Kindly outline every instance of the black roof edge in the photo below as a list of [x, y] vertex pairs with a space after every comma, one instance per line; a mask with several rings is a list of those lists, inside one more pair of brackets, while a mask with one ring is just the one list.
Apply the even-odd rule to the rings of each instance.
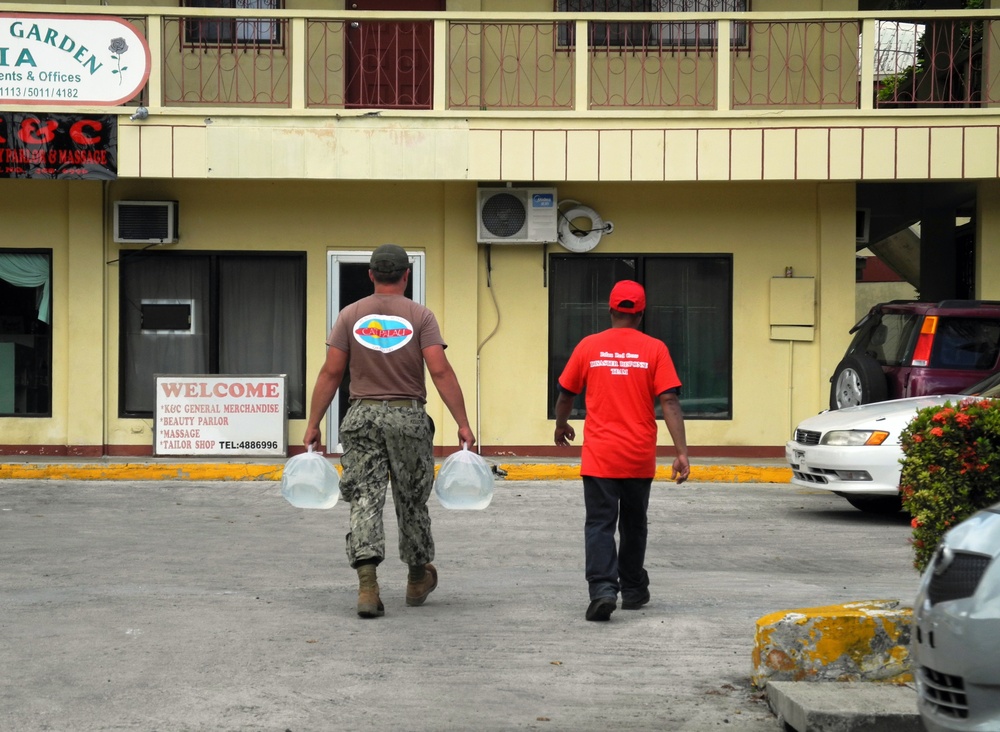
[[1000, 306], [1000, 301], [992, 300], [944, 300], [937, 303], [937, 307], [944, 309], [951, 308], [989, 307], [995, 307]]

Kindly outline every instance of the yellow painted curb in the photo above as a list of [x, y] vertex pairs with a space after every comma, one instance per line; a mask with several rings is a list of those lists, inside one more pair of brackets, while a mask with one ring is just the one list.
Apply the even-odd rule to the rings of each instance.
[[[756, 483], [789, 483], [791, 478], [790, 468], [758, 466], [696, 466], [691, 467], [689, 480], [693, 482]], [[506, 472], [506, 480], [571, 480], [580, 478], [580, 466], [576, 464], [499, 464], [499, 468]], [[663, 481], [671, 481], [671, 468], [667, 466], [658, 466], [654, 480]]]
[[[748, 483], [789, 483], [792, 476], [791, 468], [785, 467], [749, 466], [742, 465], [716, 466], [702, 466], [696, 465], [691, 467], [691, 474], [689, 480], [696, 482], [725, 482]], [[658, 467], [656, 476], [656, 480], [670, 480], [670, 468]]]
[[24, 480], [39, 479], [63, 480], [152, 481], [187, 480], [222, 481], [280, 481], [283, 465], [259, 465], [239, 463], [225, 464], [206, 464], [168, 463], [158, 464], [136, 463], [124, 463], [111, 465], [53, 464], [25, 464], [21, 465], [5, 464], [0, 467], [0, 479], [20, 479]]
[[909, 652], [912, 609], [896, 600], [876, 600], [839, 605], [780, 611], [761, 617], [756, 624], [752, 682], [760, 688], [770, 681], [877, 681], [906, 682], [912, 680]]
[[[103, 480], [158, 481], [183, 480], [218, 481], [280, 481], [285, 464], [221, 463], [149, 463], [141, 462], [108, 464], [102, 462], [93, 464], [51, 463], [12, 463], [0, 464], [0, 479]], [[737, 483], [789, 483], [791, 475], [789, 468], [732, 465], [724, 466], [696, 466], [691, 467], [690, 482]], [[577, 480], [580, 476], [579, 464], [501, 463], [496, 466], [504, 472], [506, 481], [557, 480]], [[658, 466], [655, 479], [659, 481], [670, 481], [670, 466]]]

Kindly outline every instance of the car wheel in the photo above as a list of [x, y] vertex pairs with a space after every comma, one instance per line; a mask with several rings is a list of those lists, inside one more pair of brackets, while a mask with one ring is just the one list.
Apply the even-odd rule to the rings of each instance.
[[846, 500], [855, 508], [864, 512], [874, 514], [881, 514], [885, 515], [898, 513], [902, 508], [902, 503], [900, 495], [892, 496], [873, 496], [845, 495]]
[[857, 354], [849, 354], [838, 364], [833, 377], [830, 398], [830, 409], [835, 409], [882, 401], [888, 397], [887, 379], [878, 362], [870, 356]]

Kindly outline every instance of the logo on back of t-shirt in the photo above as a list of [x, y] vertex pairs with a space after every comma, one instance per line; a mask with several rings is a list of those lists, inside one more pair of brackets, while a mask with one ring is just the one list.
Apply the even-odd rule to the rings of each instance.
[[604, 367], [610, 369], [611, 375], [629, 375], [629, 369], [634, 368], [643, 370], [647, 370], [649, 366], [648, 362], [639, 360], [639, 355], [634, 353], [601, 351], [598, 359], [593, 359], [589, 362], [590, 368], [595, 368]]
[[405, 346], [413, 338], [413, 325], [403, 318], [389, 315], [372, 314], [361, 318], [354, 324], [353, 331], [355, 340], [361, 345], [367, 348], [385, 353], [389, 353]]

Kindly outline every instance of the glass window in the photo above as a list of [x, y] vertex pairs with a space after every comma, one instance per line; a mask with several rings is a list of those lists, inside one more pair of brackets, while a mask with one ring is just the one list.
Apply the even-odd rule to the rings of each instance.
[[[190, 45], [232, 45], [236, 44], [259, 45], [281, 45], [280, 25], [277, 19], [263, 18], [192, 18], [185, 21], [185, 40]], [[183, 5], [187, 7], [264, 10], [283, 9], [285, 0], [184, 0]]]
[[151, 416], [155, 407], [154, 374], [285, 374], [290, 418], [305, 418], [305, 366], [304, 362], [306, 257], [302, 254], [203, 254], [138, 252], [121, 260], [121, 353], [120, 416]]
[[887, 312], [871, 320], [858, 332], [849, 348], [847, 353], [858, 352], [868, 355], [884, 366], [899, 366], [909, 361], [921, 318], [915, 313], [899, 313]]
[[[640, 23], [591, 23], [589, 44], [593, 47], [610, 46], [636, 46], [645, 45], [649, 38], [650, 26]], [[646, 12], [652, 10], [652, 0], [557, 0], [556, 10], [560, 12]], [[573, 26], [569, 24], [561, 24], [560, 33], [560, 44], [570, 46], [573, 42]]]
[[[650, 255], [634, 256], [554, 256], [550, 259], [549, 300], [549, 364], [548, 415], [553, 419], [557, 380], [577, 343], [585, 336], [609, 328], [608, 299], [615, 283], [623, 279], [639, 280], [646, 288], [647, 308], [642, 323], [643, 332], [666, 342], [682, 382], [681, 402], [686, 418], [732, 418], [732, 257], [715, 255], [695, 256]], [[572, 416], [579, 419], [585, 416], [584, 394], [575, 401]]]
[[[716, 24], [712, 22], [686, 22], [684, 23], [663, 23], [658, 25], [656, 31], [661, 45], [668, 46], [697, 47], [714, 47], [716, 43]], [[748, 0], [654, 0], [655, 9], [665, 12], [746, 12], [748, 8]], [[734, 46], [746, 46], [746, 23], [738, 23], [734, 26], [732, 42]]]
[[[676, 22], [654, 24], [632, 23], [590, 23], [590, 44], [592, 48], [630, 46], [660, 46], [694, 48], [714, 48], [716, 41], [716, 22]], [[556, 0], [555, 10], [561, 12], [748, 12], [750, 0]], [[747, 43], [747, 23], [736, 23], [733, 30], [733, 46], [745, 47]], [[569, 45], [573, 43], [572, 25], [560, 24], [560, 45]]]
[[938, 368], [985, 370], [993, 368], [1000, 353], [1000, 322], [993, 320], [977, 318], [963, 318], [941, 317], [938, 324], [930, 366]]
[[51, 251], [0, 249], [0, 416], [51, 417]]

